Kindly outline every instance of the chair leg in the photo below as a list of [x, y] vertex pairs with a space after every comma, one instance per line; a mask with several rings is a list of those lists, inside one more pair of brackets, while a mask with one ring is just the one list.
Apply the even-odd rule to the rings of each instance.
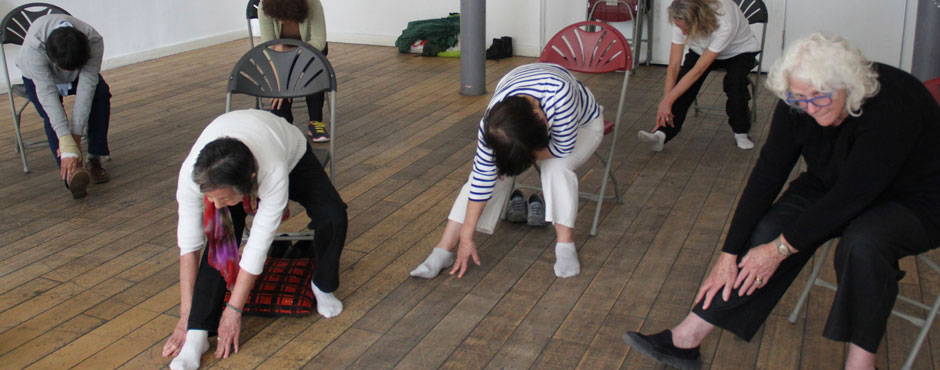
[[910, 370], [929, 331], [932, 325], [932, 323], [940, 308], [940, 294], [938, 294], [927, 317], [923, 327], [922, 327], [914, 344], [902, 368], [904, 370]]
[[829, 241], [823, 246], [821, 251], [816, 256], [817, 260], [814, 265], [812, 273], [803, 289], [799, 298], [792, 312], [788, 317], [789, 323], [795, 323], [797, 319], [799, 312], [803, 306], [813, 285], [814, 285], [830, 249], [832, 245], [832, 241]]
[[23, 169], [24, 173], [29, 173], [30, 171], [28, 164], [28, 160], [26, 154], [26, 148], [22, 138], [20, 127], [20, 116], [14, 112], [14, 121], [16, 140], [16, 151], [20, 154], [23, 165]]

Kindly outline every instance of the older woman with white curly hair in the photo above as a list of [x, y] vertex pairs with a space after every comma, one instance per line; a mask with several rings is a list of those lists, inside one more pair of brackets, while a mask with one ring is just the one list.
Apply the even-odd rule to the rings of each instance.
[[[632, 347], [660, 361], [683, 369], [700, 367], [699, 345], [716, 325], [749, 341], [819, 246], [831, 238], [841, 237], [834, 256], [838, 287], [823, 334], [828, 339], [850, 343], [846, 369], [871, 369], [898, 291], [898, 281], [904, 274], [898, 267], [899, 258], [924, 252], [940, 245], [940, 108], [917, 78], [894, 67], [870, 62], [844, 39], [816, 33], [792, 43], [772, 68], [766, 84], [781, 99], [774, 112], [768, 138], [743, 192], [718, 260], [698, 290], [692, 312], [676, 327], [650, 336], [629, 331], [623, 338]], [[801, 156], [807, 168], [777, 197]]]

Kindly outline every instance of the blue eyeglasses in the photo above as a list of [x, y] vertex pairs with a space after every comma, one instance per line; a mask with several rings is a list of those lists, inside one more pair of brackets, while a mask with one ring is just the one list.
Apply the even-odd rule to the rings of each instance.
[[804, 99], [794, 99], [791, 92], [788, 92], [786, 100], [787, 104], [804, 110], [811, 104], [819, 108], [823, 108], [828, 106], [832, 104], [832, 93], [826, 93], [815, 96], [810, 98]]

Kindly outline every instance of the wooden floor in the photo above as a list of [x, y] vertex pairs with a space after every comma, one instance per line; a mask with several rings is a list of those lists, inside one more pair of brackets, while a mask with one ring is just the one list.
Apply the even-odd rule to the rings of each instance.
[[[341, 284], [337, 292], [346, 307], [338, 318], [245, 318], [240, 353], [222, 362], [203, 355], [203, 365], [222, 368], [415, 369], [451, 368], [630, 369], [661, 368], [620, 341], [627, 330], [658, 331], [674, 324], [687, 313], [699, 283], [716, 257], [737, 198], [759, 151], [737, 150], [724, 117], [690, 116], [681, 135], [658, 154], [636, 140], [635, 131], [652, 126], [664, 76], [663, 67], [642, 67], [632, 76], [614, 164], [625, 202], [604, 204], [598, 236], [587, 236], [596, 204], [582, 201], [575, 237], [583, 270], [576, 278], [556, 279], [552, 271], [554, 230], [502, 223], [492, 236], [477, 235], [482, 262], [460, 280], [449, 275], [430, 280], [411, 278], [407, 272], [423, 260], [440, 235], [454, 197], [469, 173], [478, 122], [489, 96], [459, 96], [459, 60], [399, 55], [394, 48], [333, 43], [329, 57], [338, 75], [337, 186], [349, 207], [350, 228], [342, 261]], [[49, 153], [44, 147], [27, 152], [33, 172], [24, 175], [7, 122], [0, 138], [0, 368], [163, 368], [169, 361], [160, 357], [162, 345], [178, 319], [178, 250], [175, 243], [175, 186], [179, 165], [201, 129], [224, 110], [226, 75], [249, 44], [242, 40], [103, 72], [112, 89], [110, 183], [92, 186], [86, 199], [74, 202], [63, 187]], [[799, 289], [791, 290], [750, 344], [721, 331], [711, 334], [702, 347], [705, 362], [713, 368], [836, 369], [842, 364], [845, 346], [820, 337], [833, 294], [818, 288], [794, 326], [785, 320]], [[915, 327], [894, 317], [877, 357], [880, 369], [899, 368], [912, 344]], [[914, 296], [938, 294], [938, 277], [907, 259], [901, 290]], [[622, 74], [581, 76], [613, 118]], [[486, 64], [487, 91], [510, 69], [534, 59], [517, 57]], [[751, 135], [761, 146], [766, 135], [772, 98], [764, 93]], [[940, 368], [940, 340], [927, 342], [914, 368]], [[580, 170], [582, 190], [599, 188], [602, 169], [594, 159]], [[37, 113], [30, 107], [24, 117], [26, 138], [44, 140]], [[711, 77], [700, 100], [723, 105], [720, 79]], [[307, 222], [300, 211], [281, 228], [299, 231]], [[242, 96], [235, 99], [236, 107], [252, 107], [253, 99]], [[1, 107], [0, 117], [10, 123], [9, 106]], [[804, 271], [796, 285], [802, 286], [810, 271]], [[834, 278], [830, 261], [823, 275]]]

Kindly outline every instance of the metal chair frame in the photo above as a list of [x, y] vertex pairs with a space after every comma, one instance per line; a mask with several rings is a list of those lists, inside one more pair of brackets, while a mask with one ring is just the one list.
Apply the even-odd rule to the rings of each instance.
[[[605, 23], [590, 21], [583, 21], [571, 25], [556, 33], [548, 42], [542, 52], [539, 61], [558, 64], [571, 71], [587, 73], [605, 73], [623, 70], [624, 74], [616, 117], [614, 121], [605, 121], [605, 136], [609, 133], [613, 133], [611, 143], [606, 158], [595, 151], [594, 155], [604, 164], [604, 172], [601, 188], [597, 194], [580, 192], [578, 197], [598, 202], [590, 232], [591, 237], [596, 234], [600, 213], [604, 200], [613, 198], [622, 204], [622, 198], [615, 178], [611, 173], [611, 167], [618, 134], [618, 129], [622, 114], [630, 73], [633, 63], [630, 45], [619, 31]], [[609, 178], [614, 184], [614, 196], [606, 195], [606, 187]], [[519, 187], [540, 190], [540, 188], [520, 184]], [[580, 28], [597, 29], [597, 31], [586, 31]]]
[[[645, 41], [650, 49], [644, 62], [647, 66], [650, 65], [652, 57], [652, 50], [651, 41], [653, 38], [654, 27], [653, 20], [653, 10], [651, 6], [650, 0], [597, 0], [592, 6], [589, 0], [588, 5], [587, 20], [590, 21], [594, 20], [602, 22], [610, 22], [610, 20], [599, 17], [595, 17], [595, 12], [599, 9], [602, 4], [605, 7], [618, 7], [622, 5], [628, 9], [627, 15], [631, 18], [625, 21], [633, 22], [633, 39], [626, 39], [634, 44], [632, 54], [634, 58], [631, 71], [635, 71], [639, 63], [638, 59], [641, 54], [642, 44]], [[643, 39], [643, 25], [645, 21], [648, 34], [646, 40]]]
[[27, 99], [17, 110], [14, 95], [26, 99], [26, 91], [23, 84], [11, 84], [5, 49], [6, 44], [22, 45], [27, 31], [35, 19], [48, 14], [61, 14], [70, 15], [67, 11], [55, 5], [37, 2], [25, 4], [10, 11], [0, 22], [0, 57], [2, 57], [2, 63], [8, 91], [8, 96], [13, 116], [16, 142], [15, 151], [20, 154], [24, 173], [30, 172], [26, 155], [26, 149], [44, 145], [47, 141], [23, 142], [21, 131], [21, 119], [23, 111], [31, 102]]
[[[321, 52], [309, 44], [293, 39], [276, 39], [257, 45], [242, 56], [233, 69], [229, 77], [226, 99], [226, 112], [231, 111], [232, 98], [233, 92], [263, 98], [289, 98], [304, 97], [311, 94], [325, 91], [329, 93], [330, 115], [330, 131], [333, 137], [330, 141], [329, 152], [320, 157], [321, 162], [329, 162], [331, 180], [335, 180], [335, 146], [336, 140], [335, 121], [336, 91], [337, 87], [335, 74], [331, 65]], [[276, 51], [270, 48], [274, 45], [285, 45], [295, 47], [287, 51]]]
[[[893, 309], [891, 313], [921, 328], [913, 346], [901, 369], [909, 370], [912, 366], [940, 308], [940, 293], [935, 297], [933, 304], [929, 306], [923, 303], [898, 294], [896, 298], [928, 312], [925, 317], [915, 316]], [[789, 323], [795, 323], [798, 317], [799, 312], [806, 301], [812, 287], [816, 285], [835, 291], [837, 290], [837, 286], [822, 279], [819, 274], [834, 241], [828, 241], [817, 254], [813, 269], [808, 281], [804, 287], [794, 308], [788, 317]], [[936, 273], [940, 274], [940, 267], [927, 257], [925, 253], [915, 257], [922, 262]]]
[[[749, 25], [758, 24], [762, 24], [762, 28], [760, 42], [760, 50], [758, 53], [758, 63], [752, 71], [756, 74], [753, 80], [748, 77], [748, 82], [751, 86], [751, 110], [752, 120], [756, 120], [757, 114], [757, 100], [760, 89], [760, 83], [762, 66], [764, 54], [763, 52], [765, 44], [768, 18], [768, 11], [765, 4], [762, 0], [734, 0], [748, 21]], [[696, 116], [702, 111], [707, 115], [724, 115], [725, 111], [725, 107], [715, 106], [703, 106], [699, 105], [696, 96], [694, 107]]]

